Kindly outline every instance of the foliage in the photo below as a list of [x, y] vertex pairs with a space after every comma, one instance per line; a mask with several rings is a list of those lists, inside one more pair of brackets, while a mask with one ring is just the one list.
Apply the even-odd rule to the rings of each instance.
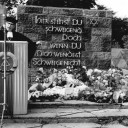
[[[117, 48], [121, 47], [119, 48], [124, 48], [124, 43], [125, 43], [122, 39], [122, 37], [128, 33], [128, 31], [127, 20], [125, 18], [123, 19], [115, 17], [113, 17], [112, 20], [112, 47], [116, 48], [119, 47]], [[100, 10], [110, 10], [105, 7], [106, 6], [101, 5], [97, 5], [97, 9]], [[112, 11], [113, 15], [116, 13]]]
[[114, 42], [118, 42], [118, 43], [122, 49], [124, 46], [124, 41], [122, 39], [123, 36], [128, 33], [128, 30], [127, 21], [124, 19], [113, 17], [112, 22], [112, 40], [114, 44]]
[[98, 5], [97, 3], [97, 9], [100, 10], [109, 10], [103, 5]]
[[95, 0], [28, 0], [27, 3], [27, 5], [36, 5], [40, 6], [38, 5], [43, 6], [48, 6], [59, 7], [63, 7], [78, 8], [83, 8], [88, 9], [93, 8], [96, 4]]
[[124, 48], [127, 48], [128, 50], [128, 35], [124, 35], [122, 38], [122, 39], [124, 42]]
[[20, 5], [25, 5], [27, 1], [28, 0], [0, 0], [1, 4], [5, 5], [7, 10], [7, 15], [14, 15], [15, 17], [17, 10], [17, 6]]

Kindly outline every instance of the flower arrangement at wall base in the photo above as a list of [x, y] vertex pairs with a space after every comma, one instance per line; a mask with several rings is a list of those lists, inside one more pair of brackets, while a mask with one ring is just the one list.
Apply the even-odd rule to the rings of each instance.
[[87, 70], [83, 68], [81, 69], [70, 69], [54, 70], [48, 77], [44, 79], [42, 83], [33, 83], [33, 85], [29, 88], [28, 92], [29, 98], [28, 100], [37, 101], [43, 101], [41, 102], [48, 101], [55, 101], [59, 99], [62, 100], [81, 100], [94, 102], [101, 103], [110, 103], [114, 102], [116, 103], [123, 102], [127, 102], [128, 100], [128, 75], [124, 73], [122, 69], [112, 68], [108, 70], [90, 69]]

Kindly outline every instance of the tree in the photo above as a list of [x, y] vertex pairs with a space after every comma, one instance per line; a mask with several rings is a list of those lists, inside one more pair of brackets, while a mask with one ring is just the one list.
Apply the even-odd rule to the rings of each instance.
[[3, 5], [5, 5], [7, 10], [7, 15], [14, 15], [15, 17], [17, 10], [17, 6], [20, 5], [25, 5], [27, 1], [28, 0], [0, 0], [0, 4]]
[[93, 8], [96, 4], [95, 0], [28, 0], [27, 3], [27, 5], [35, 5], [46, 6], [59, 7], [63, 7], [78, 8], [83, 8], [88, 9]]
[[109, 10], [103, 5], [99, 5], [97, 4], [96, 6], [98, 10]]
[[122, 38], [124, 38], [122, 37], [128, 33], [127, 21], [124, 19], [119, 18], [115, 17], [113, 17], [112, 22], [112, 39], [113, 43], [116, 42], [118, 43], [121, 48], [124, 48], [124, 42]]
[[124, 48], [127, 48], [128, 50], [128, 35], [124, 35], [122, 38], [122, 39], [124, 42]]
[[[122, 39], [124, 35], [127, 35], [128, 33], [128, 27], [127, 23], [128, 25], [127, 21], [128, 22], [125, 18], [123, 19], [115, 17], [113, 17], [112, 20], [112, 40], [111, 44], [112, 42], [112, 47], [117, 47], [124, 48], [124, 43], [125, 43], [123, 39]], [[105, 7], [106, 6], [101, 5], [97, 5], [97, 9], [100, 10], [110, 10]], [[112, 11], [113, 15], [116, 13]]]

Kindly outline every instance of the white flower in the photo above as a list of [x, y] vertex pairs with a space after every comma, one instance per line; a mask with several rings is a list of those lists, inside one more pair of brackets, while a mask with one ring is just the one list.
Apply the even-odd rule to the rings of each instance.
[[86, 74], [88, 75], [86, 76], [91, 76], [91, 75], [93, 71], [92, 69], [89, 69]]
[[42, 92], [40, 91], [36, 91], [32, 93], [32, 96], [38, 98], [40, 97], [38, 96], [42, 96]]
[[123, 99], [125, 95], [125, 93], [121, 90], [117, 90], [119, 91], [115, 91], [113, 94], [113, 99], [117, 104], [119, 99], [120, 97], [123, 101]]
[[94, 68], [94, 72], [101, 73], [102, 71], [103, 70], [95, 69]]

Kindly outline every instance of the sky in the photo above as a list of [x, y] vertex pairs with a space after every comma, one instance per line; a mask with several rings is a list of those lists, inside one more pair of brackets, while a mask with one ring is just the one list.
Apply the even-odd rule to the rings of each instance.
[[128, 18], [128, 0], [96, 0], [96, 3], [102, 5], [103, 5], [109, 9], [115, 12], [117, 14], [113, 15], [119, 18]]

